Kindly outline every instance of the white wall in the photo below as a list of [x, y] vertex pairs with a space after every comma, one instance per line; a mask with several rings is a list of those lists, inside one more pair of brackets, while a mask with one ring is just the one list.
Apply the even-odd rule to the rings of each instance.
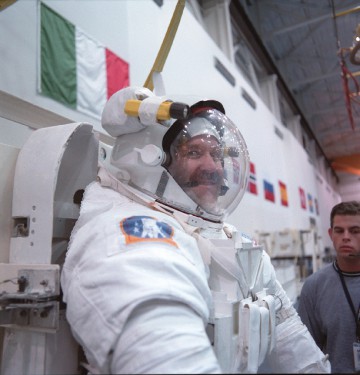
[[[162, 74], [167, 94], [171, 99], [210, 98], [222, 101], [228, 115], [239, 127], [247, 143], [251, 160], [255, 163], [258, 188], [258, 196], [246, 193], [238, 208], [229, 216], [229, 221], [251, 236], [255, 236], [257, 232], [309, 228], [310, 217], [314, 218], [325, 246], [331, 246], [326, 234], [331, 206], [340, 201], [340, 195], [327, 185], [309, 162], [307, 154], [288, 129], [276, 119], [234, 66], [229, 61], [187, 9], [185, 9], [179, 28]], [[176, 5], [176, 0], [165, 0], [163, 6], [159, 7], [151, 0], [104, 1], [100, 0], [47, 0], [43, 1], [71, 22], [82, 28], [85, 32], [105, 45], [130, 64], [130, 85], [143, 85], [152, 66]], [[0, 89], [46, 109], [53, 111], [74, 121], [86, 121], [92, 123], [96, 130], [102, 131], [99, 121], [40, 95], [37, 91], [38, 77], [37, 73], [39, 25], [38, 11], [39, 5], [38, 0], [19, 0], [0, 13], [0, 60], [1, 66]], [[300, 208], [299, 187], [319, 200], [320, 216]], [[15, 127], [0, 118], [0, 142], [11, 143], [10, 138], [23, 137]], [[222, 62], [236, 79], [235, 87], [231, 86], [214, 67], [215, 56]], [[274, 184], [276, 201], [272, 203], [264, 199], [263, 178]], [[287, 185], [289, 206], [284, 208], [280, 203], [279, 180]], [[257, 104], [256, 111], [241, 97], [241, 88], [245, 89]], [[275, 125], [283, 134], [283, 139], [279, 138], [274, 131]]]

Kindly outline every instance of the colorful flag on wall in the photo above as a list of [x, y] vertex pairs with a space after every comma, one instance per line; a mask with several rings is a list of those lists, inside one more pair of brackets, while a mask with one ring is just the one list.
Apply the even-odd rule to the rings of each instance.
[[80, 29], [45, 5], [41, 2], [41, 40], [40, 55], [40, 92], [45, 95], [74, 109], [83, 112], [96, 118], [100, 118], [104, 106], [108, 98], [115, 92], [124, 87], [129, 86], [129, 67], [128, 63], [95, 40], [87, 35]]
[[281, 204], [284, 206], [288, 206], [288, 198], [286, 184], [282, 183], [284, 182], [279, 181], [280, 195]]
[[319, 210], [318, 201], [315, 197], [314, 201], [315, 203], [315, 207], [316, 215], [319, 215]]
[[251, 162], [250, 163], [250, 170], [249, 177], [248, 186], [247, 190], [251, 193], [257, 195], [257, 186], [256, 179], [255, 164]]
[[274, 188], [272, 184], [265, 180], [264, 181], [264, 191], [265, 199], [270, 201], [275, 202]]
[[313, 203], [312, 195], [308, 193], [308, 203], [310, 212], [312, 213], [314, 212]]
[[306, 199], [304, 190], [300, 187], [299, 188], [300, 200], [301, 208], [306, 209]]

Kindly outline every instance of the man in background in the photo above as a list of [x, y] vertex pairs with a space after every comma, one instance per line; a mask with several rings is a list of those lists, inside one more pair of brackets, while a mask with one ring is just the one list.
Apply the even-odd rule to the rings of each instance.
[[317, 343], [324, 353], [328, 353], [333, 373], [351, 373], [360, 371], [360, 202], [356, 201], [340, 202], [332, 208], [330, 219], [330, 227], [328, 232], [336, 252], [335, 260], [307, 278], [302, 289], [299, 301], [298, 313]]

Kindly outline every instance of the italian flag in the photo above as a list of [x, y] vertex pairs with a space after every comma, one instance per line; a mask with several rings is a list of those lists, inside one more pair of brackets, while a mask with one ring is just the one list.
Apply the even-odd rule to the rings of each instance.
[[107, 100], [111, 95], [120, 89], [129, 86], [129, 67], [128, 63], [95, 40], [87, 35], [80, 29], [69, 22], [44, 4], [41, 3], [40, 62], [40, 92], [45, 95], [70, 107], [94, 117], [100, 119], [102, 111]]

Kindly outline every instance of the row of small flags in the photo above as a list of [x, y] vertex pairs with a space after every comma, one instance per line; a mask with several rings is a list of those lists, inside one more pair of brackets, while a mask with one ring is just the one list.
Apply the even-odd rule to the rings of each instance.
[[[307, 210], [307, 206], [310, 212], [319, 215], [319, 210], [318, 203], [317, 199], [313, 197], [310, 193], [306, 194], [303, 188], [299, 187], [299, 191], [300, 205], [302, 209]], [[250, 194], [258, 195], [257, 181], [255, 169], [255, 164], [252, 162], [250, 162], [250, 172], [248, 185], [247, 190]], [[275, 203], [275, 194], [274, 185], [265, 179], [263, 180], [264, 194], [264, 198], [269, 201]], [[286, 184], [279, 180], [280, 202], [282, 206], [288, 207], [289, 204]]]

